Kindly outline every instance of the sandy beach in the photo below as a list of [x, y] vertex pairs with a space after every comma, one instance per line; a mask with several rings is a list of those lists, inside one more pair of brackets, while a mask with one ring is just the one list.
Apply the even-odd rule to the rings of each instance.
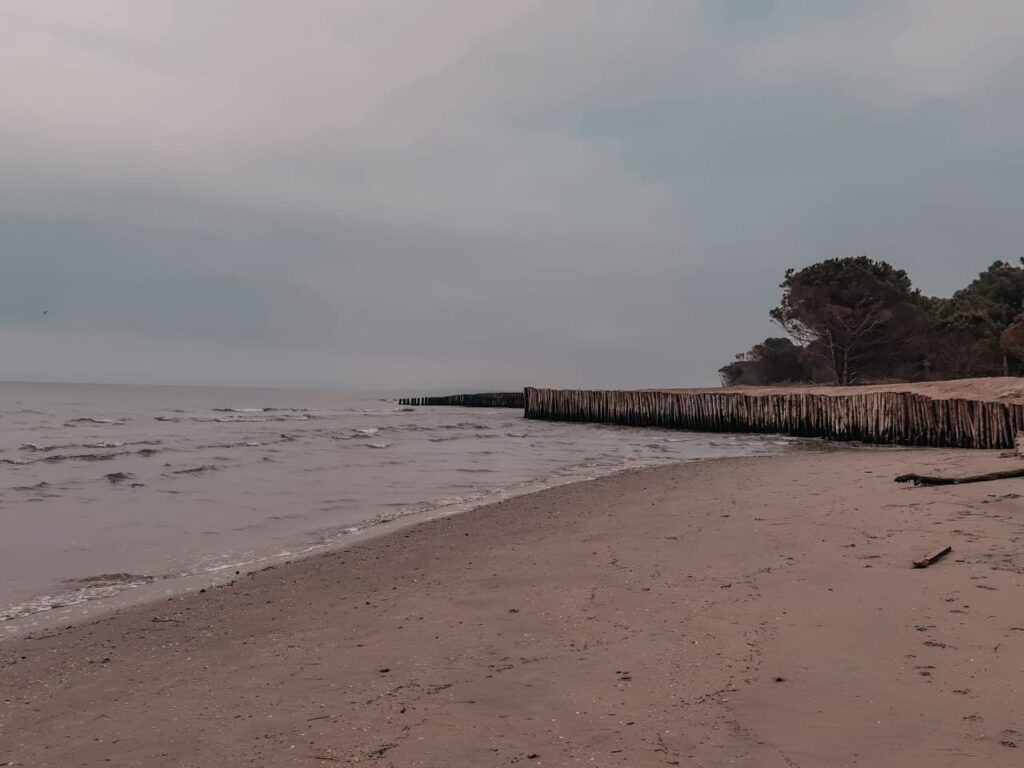
[[939, 381], [892, 382], [877, 384], [863, 384], [847, 386], [794, 384], [790, 385], [753, 386], [745, 385], [726, 387], [676, 388], [648, 389], [644, 391], [665, 391], [683, 393], [733, 393], [753, 395], [770, 395], [785, 392], [796, 394], [814, 394], [840, 397], [845, 396], [884, 393], [913, 393], [940, 400], [947, 399], [961, 399], [984, 402], [1024, 403], [1024, 387], [1020, 376], [992, 376], [979, 378], [968, 378]]
[[[0, 766], [305, 766], [345, 764], [392, 766], [780, 766], [1018, 766], [1024, 758], [1024, 612], [1022, 604], [1024, 480], [938, 488], [900, 487], [892, 479], [903, 472], [965, 473], [1010, 468], [1019, 461], [988, 452], [835, 449], [781, 457], [709, 461], [637, 471], [524, 496], [458, 516], [429, 522], [334, 553], [245, 576], [228, 586], [136, 608], [105, 619], [0, 644]], [[911, 561], [946, 543], [954, 552], [929, 569], [912, 570]]]

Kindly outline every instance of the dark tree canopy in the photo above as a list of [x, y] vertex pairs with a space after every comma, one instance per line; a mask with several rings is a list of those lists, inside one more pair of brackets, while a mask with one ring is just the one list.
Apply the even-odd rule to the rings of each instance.
[[774, 337], [754, 346], [749, 352], [737, 356], [735, 361], [719, 370], [723, 383], [728, 386], [737, 385], [763, 385], [782, 382], [793, 383], [810, 381], [812, 377], [812, 369], [805, 350], [787, 338]]
[[851, 384], [861, 379], [867, 368], [885, 358], [897, 359], [896, 351], [920, 325], [924, 302], [913, 288], [908, 274], [884, 262], [862, 257], [833, 259], [813, 265], [799, 271], [789, 270], [782, 285], [783, 295], [780, 305], [770, 315], [796, 340], [821, 361], [835, 384]]
[[992, 329], [1000, 332], [1020, 317], [1024, 305], [1024, 258], [1017, 266], [1001, 261], [995, 262], [967, 287], [955, 293], [948, 303], [948, 310], [951, 315], [973, 318]]
[[1020, 361], [1019, 353], [1011, 353], [1003, 342], [1003, 334], [1019, 319], [1024, 308], [1024, 268], [1001, 261], [996, 261], [966, 288], [959, 291], [947, 302], [943, 319], [948, 327], [973, 338], [982, 357], [996, 358], [1003, 374], [1007, 376], [1010, 372], [1011, 356]]
[[799, 270], [788, 270], [782, 285], [782, 299], [770, 315], [793, 339], [767, 339], [720, 370], [723, 383], [766, 384], [807, 380], [840, 384], [895, 380], [915, 380], [1024, 373], [1024, 258], [1019, 265], [998, 261], [979, 275], [972, 283], [949, 298], [926, 297], [914, 288], [908, 274], [888, 263], [864, 256], [827, 260]]

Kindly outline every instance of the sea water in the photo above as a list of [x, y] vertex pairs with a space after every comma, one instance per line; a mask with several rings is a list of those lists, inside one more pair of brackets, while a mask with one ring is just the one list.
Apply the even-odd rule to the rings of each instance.
[[526, 420], [519, 410], [442, 407], [400, 407], [389, 394], [216, 388], [0, 383], [0, 627], [11, 632], [45, 613], [96, 610], [131, 591], [168, 593], [186, 586], [194, 588], [272, 563], [340, 546], [397, 525], [466, 510], [518, 494], [627, 469], [683, 460], [776, 454], [791, 449], [797, 441], [775, 436], [728, 435]]

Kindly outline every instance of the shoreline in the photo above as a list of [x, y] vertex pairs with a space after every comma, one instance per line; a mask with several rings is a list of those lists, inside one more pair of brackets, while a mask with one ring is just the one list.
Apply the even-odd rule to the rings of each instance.
[[[635, 470], [522, 495], [463, 514], [442, 517], [245, 577], [230, 585], [135, 607], [95, 621], [0, 643], [4, 705], [0, 715], [0, 761], [13, 765], [316, 765], [359, 760], [382, 765], [726, 765], [744, 758], [759, 766], [879, 765], [962, 765], [968, 756], [990, 765], [1015, 765], [1024, 744], [1024, 707], [1016, 690], [1024, 620], [1016, 619], [1024, 562], [1016, 563], [1013, 539], [1024, 534], [1015, 480], [939, 489], [908, 489], [891, 482], [902, 471], [965, 473], [1008, 466], [994, 452], [864, 449], [745, 459], [716, 459]], [[946, 542], [954, 554], [932, 569], [913, 571], [911, 560]]]
[[578, 478], [592, 477], [623, 467], [705, 456], [783, 452], [793, 441], [772, 436], [730, 436], [526, 422], [518, 412], [491, 408], [408, 409], [346, 394], [305, 400], [292, 391], [264, 397], [231, 390], [221, 394], [169, 391], [160, 395], [128, 388], [97, 393], [66, 389], [42, 394], [14, 389], [5, 392], [5, 409], [15, 412], [0, 448], [6, 478], [2, 489], [8, 537], [0, 543], [0, 637], [10, 637], [31, 627], [76, 621], [129, 602], [203, 586], [231, 576], [369, 535], [352, 533], [401, 516], [403, 523], [471, 507]]
[[[102, 620], [125, 610], [140, 609], [158, 602], [221, 587], [264, 570], [301, 563], [305, 560], [343, 551], [381, 537], [393, 535], [405, 529], [436, 520], [466, 514], [509, 500], [571, 485], [674, 464], [727, 460], [722, 456], [662, 462], [638, 467], [624, 466], [583, 477], [555, 472], [512, 488], [489, 494], [490, 498], [449, 503], [436, 502], [424, 509], [397, 512], [393, 518], [381, 521], [374, 519], [362, 521], [330, 541], [299, 546], [294, 552], [263, 556], [259, 560], [222, 567], [217, 570], [154, 578], [146, 583], [105, 596], [26, 614], [0, 622], [0, 644], [39, 632], [67, 629], [73, 626]], [[790, 451], [825, 450], [824, 445], [806, 449], [797, 448], [795, 441]]]

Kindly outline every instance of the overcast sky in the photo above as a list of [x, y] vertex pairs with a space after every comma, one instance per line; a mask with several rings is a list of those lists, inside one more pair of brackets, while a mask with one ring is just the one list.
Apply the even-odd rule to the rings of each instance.
[[994, 260], [1020, 258], [1024, 181], [1024, 4], [1017, 0], [705, 0], [2, 0], [0, 15], [0, 379], [417, 389], [514, 388], [527, 384], [630, 387], [716, 384], [716, 368], [775, 330], [767, 318], [785, 270], [830, 257], [868, 254], [906, 268], [925, 293], [949, 294]]

